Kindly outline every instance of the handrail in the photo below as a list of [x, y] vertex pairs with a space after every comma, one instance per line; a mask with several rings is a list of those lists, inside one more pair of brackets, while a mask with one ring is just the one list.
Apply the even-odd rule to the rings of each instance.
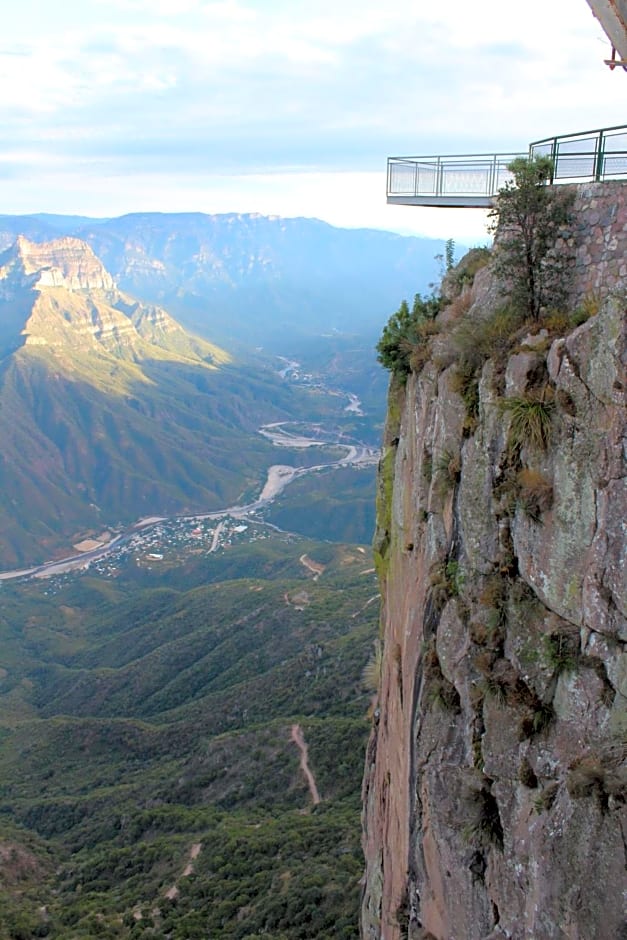
[[524, 154], [507, 153], [477, 154], [412, 157], [394, 157], [388, 159], [387, 198], [422, 198], [460, 200], [464, 199], [485, 200], [493, 197], [498, 190], [511, 176], [508, 166], [514, 158]]
[[544, 139], [530, 143], [529, 156], [550, 156], [553, 162], [553, 182], [564, 180], [590, 180], [599, 182], [611, 177], [627, 177], [627, 125], [608, 127], [569, 135], [561, 135]]
[[530, 143], [528, 153], [460, 154], [390, 157], [387, 164], [387, 197], [389, 203], [440, 206], [490, 206], [498, 191], [513, 176], [507, 167], [517, 157], [550, 156], [553, 162], [552, 183], [572, 181], [600, 181], [610, 178], [627, 178], [627, 124], [612, 127], [547, 138]]

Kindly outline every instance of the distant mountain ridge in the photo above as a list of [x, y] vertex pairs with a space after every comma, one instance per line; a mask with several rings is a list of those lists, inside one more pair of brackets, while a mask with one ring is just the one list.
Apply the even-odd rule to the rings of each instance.
[[398, 304], [398, 298], [427, 290], [429, 283], [437, 278], [438, 265], [434, 257], [443, 251], [442, 241], [368, 229], [339, 229], [315, 219], [269, 217], [256, 214], [138, 213], [106, 220], [87, 220], [82, 217], [41, 216], [0, 216], [0, 249], [9, 246], [20, 233], [35, 242], [44, 242], [61, 235], [78, 237], [91, 246], [121, 288], [147, 301], [165, 304], [184, 324], [203, 335], [276, 347], [279, 352], [288, 334], [317, 335], [331, 330], [378, 333], [380, 326]]

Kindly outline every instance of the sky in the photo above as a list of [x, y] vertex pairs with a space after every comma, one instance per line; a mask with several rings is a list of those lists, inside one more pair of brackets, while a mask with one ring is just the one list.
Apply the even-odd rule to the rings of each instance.
[[610, 45], [585, 0], [526, 0], [523, 5], [494, 0], [427, 2], [423, 0], [109, 0], [17, 0], [3, 9], [0, 43], [0, 124], [4, 130], [0, 143], [0, 214], [47, 212], [108, 217], [136, 211], [257, 212], [270, 215], [315, 217], [345, 227], [372, 227], [481, 244], [488, 240], [483, 211], [386, 206], [385, 196], [387, 156], [526, 151], [530, 140], [626, 123], [627, 73], [605, 67]]

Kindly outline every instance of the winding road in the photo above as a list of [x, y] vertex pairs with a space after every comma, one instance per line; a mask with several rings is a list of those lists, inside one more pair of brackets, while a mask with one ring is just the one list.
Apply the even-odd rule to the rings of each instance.
[[[303, 423], [286, 421], [264, 425], [259, 429], [260, 433], [279, 447], [302, 448], [329, 446], [342, 447], [346, 452], [345, 456], [337, 460], [308, 467], [294, 467], [282, 464], [273, 465], [268, 468], [266, 480], [257, 499], [249, 504], [232, 506], [221, 510], [167, 517], [153, 516], [142, 519], [107, 543], [96, 549], [72, 555], [28, 568], [0, 572], [0, 581], [31, 577], [44, 578], [87, 567], [91, 562], [102, 559], [123, 545], [139, 533], [163, 522], [209, 519], [221, 520], [228, 516], [241, 519], [257, 512], [276, 499], [290, 483], [301, 476], [323, 470], [349, 466], [361, 467], [376, 464], [379, 457], [379, 450], [360, 443], [350, 443], [335, 439], [333, 435], [323, 430], [320, 425], [309, 425], [310, 433], [317, 437], [307, 437]], [[217, 537], [215, 533], [211, 551], [217, 547]], [[288, 430], [294, 424], [299, 430]]]

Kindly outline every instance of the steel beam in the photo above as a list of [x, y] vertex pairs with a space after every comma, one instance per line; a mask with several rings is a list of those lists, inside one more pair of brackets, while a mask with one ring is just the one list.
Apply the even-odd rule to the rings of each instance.
[[627, 61], [627, 0], [587, 0], [594, 15], [599, 21], [610, 42], [618, 54], [619, 61]]

